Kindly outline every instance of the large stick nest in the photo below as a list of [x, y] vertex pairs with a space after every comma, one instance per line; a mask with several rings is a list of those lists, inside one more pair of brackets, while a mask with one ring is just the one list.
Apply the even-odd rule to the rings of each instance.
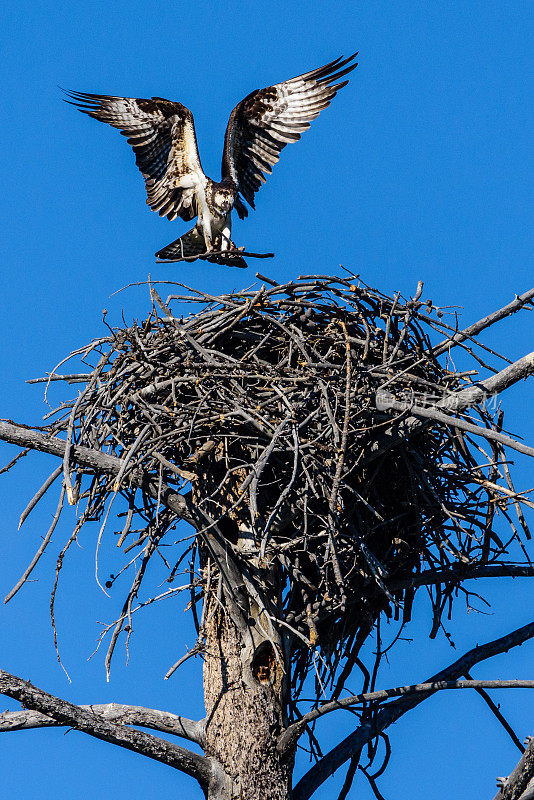
[[[80, 498], [82, 511], [77, 531], [85, 521], [107, 517], [113, 497], [121, 494], [129, 504], [116, 535], [125, 552], [142, 554], [141, 567], [136, 560], [134, 583], [114, 632], [113, 642], [132, 612], [148, 562], [176, 522], [171, 512], [131, 479], [142, 470], [155, 484], [189, 492], [207, 521], [202, 532], [176, 547], [174, 559], [164, 550], [171, 581], [187, 554], [194, 602], [202, 596], [198, 556], [206, 562], [204, 543], [218, 530], [237, 563], [253, 577], [275, 625], [294, 636], [300, 673], [309, 662], [310, 647], [320, 646], [327, 657], [370, 629], [381, 612], [409, 617], [419, 572], [441, 570], [503, 559], [508, 547], [493, 530], [494, 514], [513, 502], [524, 524], [501, 445], [436, 421], [422, 425], [400, 445], [388, 447], [383, 442], [411, 412], [395, 410], [379, 397], [429, 407], [479, 380], [480, 356], [464, 344], [460, 358], [472, 368], [457, 372], [444, 346], [436, 347], [434, 332], [450, 337], [457, 328], [451, 310], [444, 325], [442, 310], [418, 298], [387, 297], [353, 278], [311, 276], [283, 286], [273, 284], [216, 298], [194, 290], [162, 300], [152, 286], [153, 308], [145, 321], [122, 328], [74, 352], [88, 362], [95, 353], [100, 358], [88, 374], [63, 376], [67, 381], [85, 384], [78, 397], [59, 406], [50, 433], [66, 434], [69, 442], [113, 454], [124, 461], [120, 476], [95, 475], [65, 460], [63, 481], [70, 498]], [[457, 416], [477, 423], [483, 431], [502, 430], [502, 418], [485, 404]], [[434, 635], [455, 587], [438, 585], [432, 589]], [[184, 310], [184, 303], [202, 304], [187, 316], [172, 313], [171, 306]]]

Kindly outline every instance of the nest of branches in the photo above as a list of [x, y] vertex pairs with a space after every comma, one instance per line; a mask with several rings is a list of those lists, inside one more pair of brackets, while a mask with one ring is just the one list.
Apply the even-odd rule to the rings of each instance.
[[[474, 565], [502, 562], [520, 526], [528, 537], [520, 502], [531, 502], [514, 491], [504, 448], [509, 443], [496, 402], [450, 403], [480, 385], [481, 375], [498, 371], [484, 362], [498, 357], [466, 336], [459, 338], [454, 312], [421, 300], [422, 284], [413, 299], [386, 296], [355, 277], [306, 276], [282, 286], [262, 277], [262, 287], [217, 297], [193, 289], [162, 300], [151, 285], [152, 310], [143, 322], [118, 329], [71, 354], [93, 364], [86, 374], [49, 375], [46, 379], [83, 384], [78, 396], [55, 410], [47, 432], [68, 440], [63, 464], [54, 474], [63, 480], [62, 495], [79, 504], [79, 519], [71, 542], [86, 521], [100, 519], [126, 555], [123, 567], [135, 570], [132, 587], [114, 627], [108, 659], [122, 628], [131, 629], [132, 611], [155, 598], [137, 601], [148, 564], [176, 525], [177, 516], [165, 501], [169, 493], [181, 493], [196, 511], [196, 532], [164, 550], [170, 584], [186, 563], [193, 610], [206, 588], [206, 563], [211, 562], [210, 585], [216, 588], [220, 573], [209, 542], [218, 535], [240, 571], [255, 585], [273, 625], [293, 640], [294, 688], [304, 677], [316, 647], [330, 665], [366, 636], [381, 613], [407, 620], [422, 574], [450, 575], [429, 590], [433, 609], [431, 635], [435, 635], [459, 587], [450, 577]], [[113, 474], [77, 464], [73, 454], [77, 445], [119, 458], [122, 466]], [[128, 508], [118, 508], [121, 526], [111, 525], [111, 505], [121, 495]], [[496, 513], [509, 520], [509, 537], [494, 532]], [[452, 347], [461, 348], [462, 372], [455, 369], [449, 353]], [[182, 314], [187, 303], [196, 305], [190, 315]], [[202, 635], [202, 612], [194, 615]], [[521, 525], [513, 524], [511, 505]]]

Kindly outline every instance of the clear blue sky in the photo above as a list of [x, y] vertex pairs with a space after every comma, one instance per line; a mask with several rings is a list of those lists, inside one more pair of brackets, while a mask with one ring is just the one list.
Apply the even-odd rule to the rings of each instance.
[[[412, 293], [419, 279], [425, 280], [424, 295], [441, 304], [464, 305], [463, 319], [470, 323], [533, 285], [531, 221], [528, 212], [532, 197], [532, 15], [526, 0], [421, 2], [223, 2], [28, 2], [6, 3], [2, 17], [2, 214], [3, 224], [0, 416], [36, 425], [45, 411], [41, 388], [24, 384], [25, 379], [43, 374], [70, 350], [102, 333], [101, 310], [106, 307], [112, 324], [144, 314], [148, 305], [146, 288], [109, 296], [129, 281], [172, 278], [216, 292], [253, 283], [256, 267], [280, 281], [304, 272], [332, 273], [342, 263], [382, 290]], [[143, 184], [123, 137], [61, 103], [58, 85], [82, 91], [178, 99], [193, 110], [204, 170], [217, 179], [225, 124], [233, 105], [252, 90], [293, 76], [359, 48], [359, 65], [350, 82], [297, 146], [286, 148], [276, 169], [257, 197], [257, 211], [234, 227], [234, 240], [252, 250], [277, 252], [274, 261], [252, 263], [247, 273], [204, 264], [154, 265], [153, 253], [186, 230], [186, 223], [162, 220], [145, 207]], [[138, 623], [128, 667], [120, 651], [108, 685], [100, 653], [87, 663], [101, 621], [111, 621], [119, 612], [120, 597], [103, 597], [92, 576], [94, 531], [87, 530], [65, 567], [57, 614], [62, 652], [73, 682], [69, 685], [55, 659], [47, 611], [55, 558], [51, 553], [24, 591], [0, 611], [0, 666], [74, 702], [124, 701], [201, 717], [200, 662], [190, 662], [167, 683], [161, 678], [194, 637], [179, 603], [149, 609]], [[429, 700], [390, 730], [394, 757], [379, 787], [390, 800], [493, 797], [495, 776], [509, 772], [518, 755], [478, 697], [464, 692]], [[76, 733], [33, 731], [0, 736], [0, 784], [4, 796], [78, 799], [106, 795], [120, 798], [202, 797], [193, 782], [172, 770]], [[423, 603], [403, 643], [379, 681], [381, 687], [421, 680], [469, 648], [532, 620], [531, 587], [516, 580], [483, 587], [493, 604], [489, 615], [467, 613], [460, 600], [451, 627], [457, 650], [442, 639], [429, 642]], [[3, 596], [19, 576], [49, 523], [52, 505], [35, 512], [17, 534], [19, 511], [55, 463], [52, 457], [33, 455], [0, 482], [3, 514], [0, 592]], [[527, 314], [504, 322], [484, 339], [516, 358], [532, 349], [532, 316]], [[533, 442], [532, 384], [515, 387], [505, 399], [509, 427]], [[533, 677], [533, 644], [507, 658], [496, 659], [476, 671], [477, 677]], [[520, 737], [534, 733], [534, 696], [524, 691], [499, 697]], [[335, 744], [351, 720], [340, 715], [324, 725], [325, 740]], [[516, 458], [523, 488], [534, 486], [532, 464]], [[340, 782], [332, 779], [316, 795], [322, 800], [336, 799]], [[68, 534], [67, 515], [55, 538], [58, 551]], [[353, 792], [361, 800], [372, 797], [363, 781]], [[2, 464], [15, 452], [1, 443]]]

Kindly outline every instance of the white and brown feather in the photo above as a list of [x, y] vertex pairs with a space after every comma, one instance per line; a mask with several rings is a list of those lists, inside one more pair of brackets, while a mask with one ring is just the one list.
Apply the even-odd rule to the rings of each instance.
[[[338, 90], [347, 84], [347, 80], [340, 83], [334, 83], [357, 66], [354, 55], [346, 59], [339, 58], [322, 67], [281, 83], [251, 93], [232, 110], [226, 132], [222, 168], [223, 177], [229, 177], [234, 181], [241, 196], [254, 208], [254, 195], [279, 159], [282, 149], [288, 144], [299, 140], [302, 133], [310, 127], [310, 122], [316, 118], [322, 110], [328, 106]], [[235, 206], [242, 219], [248, 212], [238, 196]]]
[[156, 97], [147, 99], [128, 98], [73, 92], [67, 92], [72, 101], [81, 111], [98, 120], [107, 123], [120, 130], [134, 150], [137, 165], [145, 179], [148, 205], [162, 216], [167, 216], [171, 221], [179, 215], [185, 220], [192, 220], [197, 214], [197, 194], [203, 192], [207, 180], [201, 167], [192, 114], [183, 104]]

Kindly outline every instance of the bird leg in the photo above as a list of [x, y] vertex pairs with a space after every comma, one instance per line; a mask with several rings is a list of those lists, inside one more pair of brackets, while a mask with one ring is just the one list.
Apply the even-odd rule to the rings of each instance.
[[231, 231], [230, 224], [224, 227], [221, 233], [221, 243], [220, 247], [221, 251], [236, 249], [236, 245], [232, 241], [230, 237]]

